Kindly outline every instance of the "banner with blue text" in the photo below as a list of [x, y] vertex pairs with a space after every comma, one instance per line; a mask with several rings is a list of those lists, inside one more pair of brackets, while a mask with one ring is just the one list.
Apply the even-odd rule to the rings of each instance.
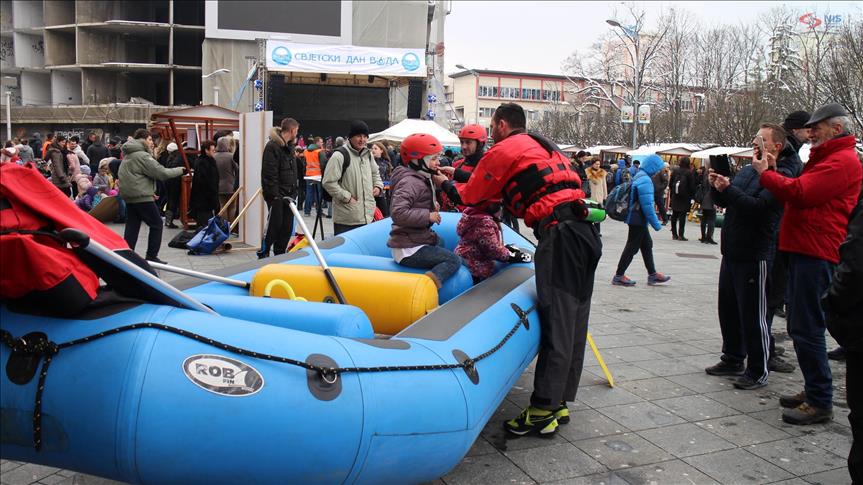
[[271, 71], [308, 72], [320, 73], [415, 77], [427, 77], [424, 49], [387, 48], [341, 45], [322, 45], [293, 43], [285, 41], [268, 40], [266, 44], [266, 68]]

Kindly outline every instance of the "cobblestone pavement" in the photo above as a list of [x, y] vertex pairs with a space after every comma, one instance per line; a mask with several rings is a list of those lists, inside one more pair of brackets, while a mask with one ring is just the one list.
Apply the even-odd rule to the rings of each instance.
[[[599, 365], [589, 351], [577, 401], [571, 404], [572, 422], [551, 439], [527, 437], [507, 441], [501, 427], [504, 420], [516, 415], [527, 402], [532, 389], [533, 367], [528, 368], [481, 434], [465, 459], [436, 484], [713, 484], [802, 484], [806, 483], [843, 484], [850, 482], [845, 462], [852, 441], [845, 398], [845, 364], [832, 362], [836, 392], [835, 419], [827, 424], [804, 427], [786, 425], [781, 421], [778, 394], [802, 390], [802, 376], [798, 370], [790, 374], [771, 373], [769, 386], [755, 391], [736, 391], [728, 378], [707, 376], [702, 369], [717, 362], [721, 341], [716, 310], [717, 279], [720, 259], [718, 247], [698, 244], [696, 227], [689, 226], [690, 242], [672, 241], [667, 227], [654, 235], [657, 268], [673, 277], [667, 286], [649, 287], [639, 255], [630, 267], [629, 276], [639, 281], [635, 288], [613, 287], [609, 284], [626, 236], [626, 226], [610, 220], [602, 225], [604, 252], [596, 277], [590, 330], [617, 384], [609, 389]], [[2, 485], [112, 484], [116, 482], [65, 470], [2, 460]], [[206, 271], [253, 260], [254, 251], [233, 251], [227, 254], [194, 257], [166, 246], [177, 230], [165, 230], [162, 257], [171, 264]], [[777, 318], [774, 331], [778, 343], [787, 349], [786, 357], [796, 363], [793, 348], [784, 329], [785, 321]], [[145, 247], [146, 230], [142, 230], [139, 251]], [[330, 220], [325, 220], [328, 235], [332, 234]], [[168, 281], [178, 277], [165, 274]], [[112, 226], [122, 234], [122, 226]]]

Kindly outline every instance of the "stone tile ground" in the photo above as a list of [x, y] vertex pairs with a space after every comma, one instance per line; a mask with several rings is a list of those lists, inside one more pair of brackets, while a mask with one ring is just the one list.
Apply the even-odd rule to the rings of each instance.
[[[673, 276], [668, 286], [646, 287], [646, 273], [638, 255], [627, 273], [640, 283], [634, 288], [612, 287], [609, 283], [625, 240], [625, 225], [611, 221], [603, 224], [604, 253], [596, 276], [590, 331], [615, 379], [616, 388], [608, 388], [598, 363], [588, 350], [578, 401], [572, 404], [572, 422], [551, 439], [527, 437], [509, 441], [501, 429], [502, 422], [516, 414], [527, 403], [532, 387], [532, 366], [508, 395], [462, 463], [435, 483], [453, 484], [714, 484], [806, 483], [843, 484], [849, 482], [845, 461], [851, 440], [847, 414], [844, 365], [832, 362], [836, 392], [836, 418], [828, 424], [797, 428], [781, 422], [778, 394], [802, 389], [802, 374], [772, 374], [768, 387], [748, 392], [735, 390], [726, 378], [706, 376], [702, 369], [716, 361], [721, 344], [716, 308], [716, 284], [719, 266], [719, 247], [702, 245], [695, 241], [698, 227], [689, 227], [691, 242], [673, 242], [667, 229], [654, 234], [654, 252], [659, 270]], [[65, 470], [4, 460], [0, 462], [0, 481], [4, 485], [109, 485], [117, 482]], [[165, 230], [161, 257], [171, 264], [206, 271], [254, 260], [254, 251], [236, 250], [226, 254], [194, 257], [166, 246], [177, 230]], [[785, 320], [776, 320], [774, 332], [792, 360], [795, 354], [784, 330]], [[331, 220], [325, 220], [327, 234], [332, 234]], [[177, 275], [163, 274], [167, 281], [178, 279]], [[142, 231], [140, 249], [144, 248], [146, 231]], [[112, 227], [122, 234], [122, 225]]]

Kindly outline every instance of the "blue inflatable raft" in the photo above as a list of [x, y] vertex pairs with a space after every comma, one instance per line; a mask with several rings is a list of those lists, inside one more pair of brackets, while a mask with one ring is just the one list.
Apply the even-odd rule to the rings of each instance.
[[[344, 291], [348, 305], [333, 304], [325, 286], [311, 281], [322, 276], [312, 251], [303, 250], [217, 273], [250, 283], [251, 289], [195, 279], [182, 280], [176, 287], [213, 310], [197, 311], [161, 301], [117, 300], [95, 306], [74, 318], [61, 319], [20, 312], [9, 301], [0, 306], [0, 325], [6, 340], [0, 347], [0, 362], [5, 366], [0, 385], [0, 448], [3, 458], [60, 467], [131, 483], [415, 483], [437, 479], [458, 464], [537, 351], [540, 336], [532, 264], [502, 265], [494, 276], [475, 287], [465, 267], [438, 291], [429, 278], [394, 263], [385, 244], [391, 223], [386, 219], [323, 242], [320, 249]], [[458, 214], [443, 214], [443, 223], [435, 228], [450, 250], [455, 246]], [[505, 242], [530, 248], [528, 241], [504, 227]], [[21, 338], [30, 340], [27, 353], [20, 351]], [[289, 300], [291, 290], [310, 301]]]

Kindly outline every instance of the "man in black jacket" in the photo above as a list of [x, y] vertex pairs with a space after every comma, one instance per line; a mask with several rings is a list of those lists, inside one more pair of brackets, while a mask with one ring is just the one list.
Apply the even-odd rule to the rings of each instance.
[[[777, 250], [777, 254], [771, 272], [767, 303], [769, 310], [768, 318], [772, 326], [773, 315], [785, 318], [785, 293], [787, 278], [788, 255]], [[795, 111], [787, 116], [782, 125], [787, 133], [787, 141], [794, 151], [799, 153], [800, 148], [808, 138], [809, 129], [804, 126], [812, 115], [805, 111]], [[799, 176], [802, 170], [802, 163], [798, 158], [795, 163], [788, 163], [777, 166], [777, 170], [786, 177], [795, 178]]]
[[[719, 363], [704, 370], [711, 375], [740, 375], [734, 383], [735, 388], [749, 390], [763, 387], [767, 384], [770, 335], [767, 319], [766, 297], [769, 269], [774, 255], [782, 204], [760, 185], [758, 172], [751, 165], [743, 168], [732, 181], [713, 172], [709, 176], [715, 203], [726, 208], [725, 221], [722, 228], [721, 247], [722, 258], [719, 279], [718, 310], [723, 342], [722, 355]], [[786, 141], [784, 131], [780, 125], [764, 123], [756, 136], [763, 138], [765, 151], [781, 158], [798, 156]]]
[[275, 255], [285, 253], [293, 229], [294, 219], [286, 197], [297, 198], [297, 170], [294, 152], [294, 148], [300, 124], [293, 118], [284, 118], [279, 128], [273, 128], [263, 153], [261, 175], [262, 194], [268, 207], [269, 213], [262, 248], [257, 254], [259, 258], [269, 257], [270, 247]]
[[863, 324], [863, 191], [860, 200], [851, 215], [846, 238], [839, 248], [840, 260], [835, 272], [830, 286], [822, 301], [826, 316], [826, 324], [831, 334], [846, 352], [846, 380], [847, 400], [850, 411], [849, 420], [852, 430], [853, 443], [848, 456], [848, 468], [853, 484], [863, 484], [863, 384]]

